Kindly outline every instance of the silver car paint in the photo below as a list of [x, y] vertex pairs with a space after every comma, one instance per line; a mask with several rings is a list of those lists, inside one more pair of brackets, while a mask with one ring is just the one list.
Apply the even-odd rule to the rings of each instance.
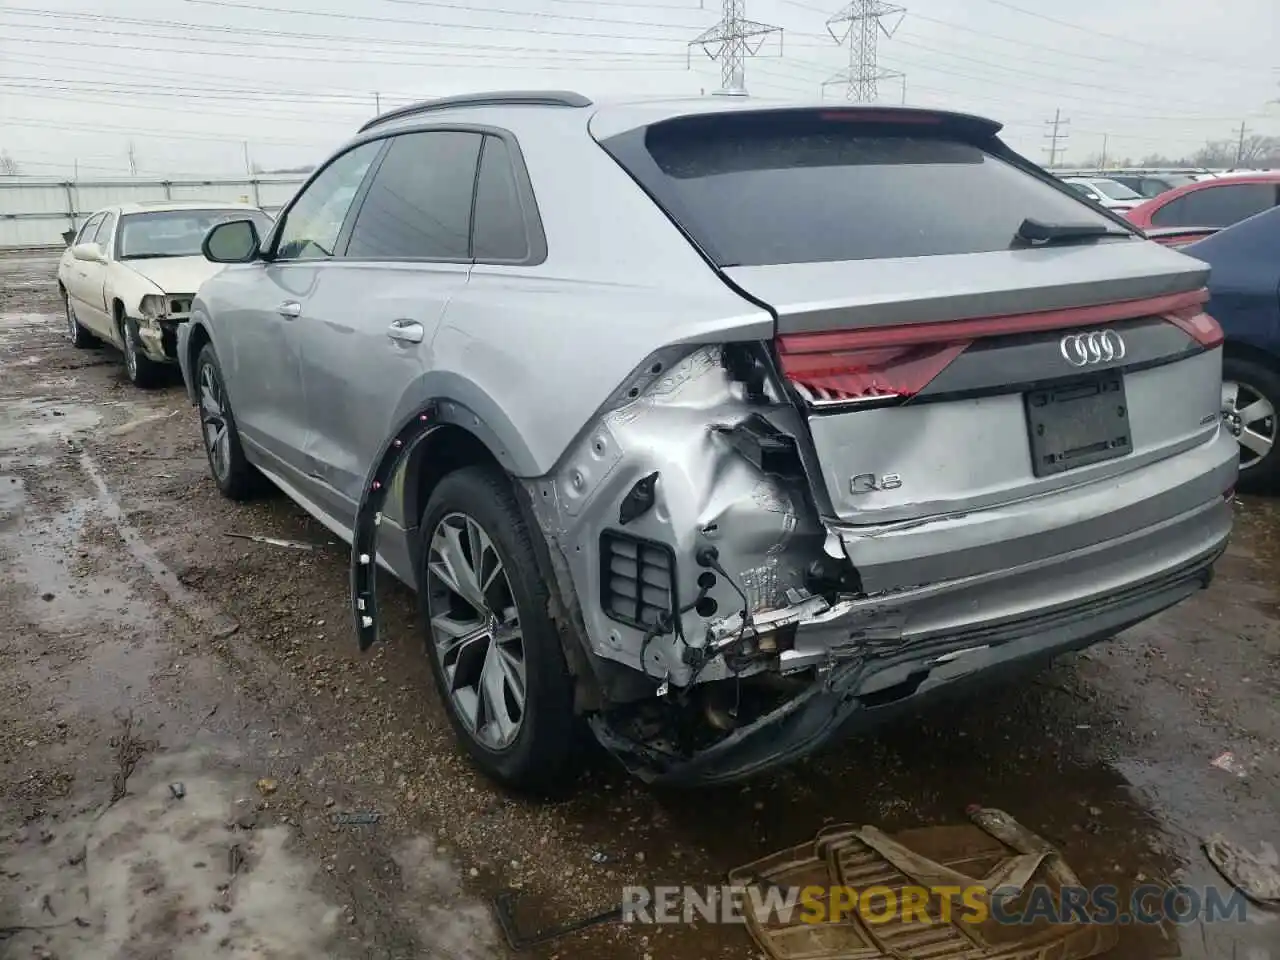
[[[742, 102], [688, 102], [600, 109], [474, 107], [404, 118], [375, 128], [365, 138], [430, 127], [434, 121], [494, 127], [520, 141], [548, 243], [547, 261], [533, 268], [478, 264], [450, 275], [447, 292], [426, 293], [428, 334], [411, 358], [386, 327], [406, 311], [396, 285], [439, 269], [429, 264], [308, 263], [311, 278], [290, 286], [305, 300], [297, 347], [301, 370], [269, 385], [249, 383], [288, 350], [288, 334], [251, 330], [244, 317], [269, 305], [245, 302], [243, 277], [273, 269], [260, 263], [231, 266], [200, 290], [192, 324], [206, 328], [223, 360], [233, 407], [245, 426], [246, 454], [286, 491], [346, 539], [369, 460], [394, 424], [432, 400], [479, 437], [527, 490], [550, 548], [564, 561], [561, 586], [581, 601], [589, 650], [653, 677], [687, 685], [693, 678], [682, 647], [710, 643], [735, 629], [732, 615], [707, 622], [691, 611], [682, 616], [688, 640], [666, 635], [646, 646], [640, 631], [607, 620], [596, 601], [600, 576], [595, 554], [601, 528], [615, 524], [620, 500], [639, 477], [661, 471], [658, 507], [636, 522], [635, 530], [676, 548], [681, 596], [694, 596], [698, 543], [717, 542], [727, 570], [747, 587], [761, 624], [770, 610], [802, 620], [784, 669], [800, 669], [836, 659], [862, 629], [887, 629], [899, 641], [977, 633], [991, 625], [1061, 607], [1077, 611], [1188, 561], [1211, 559], [1229, 533], [1230, 513], [1221, 493], [1232, 484], [1236, 448], [1214, 419], [1220, 351], [1133, 376], [1136, 452], [1122, 461], [1105, 462], [1014, 503], [1001, 502], [999, 474], [1020, 445], [1026, 459], [1018, 398], [984, 400], [984, 417], [963, 424], [964, 410], [952, 403], [917, 408], [896, 424], [870, 411], [829, 420], [813, 437], [828, 452], [847, 447], [850, 422], [869, 431], [858, 446], [873, 451], [914, 433], [939, 438], [931, 459], [964, 461], [960, 474], [924, 469], [904, 500], [860, 516], [838, 491], [849, 462], [834, 454], [811, 494], [758, 472], [715, 436], [752, 413], [716, 358], [718, 345], [774, 336], [774, 312], [745, 299], [716, 275], [674, 225], [592, 139], [652, 120], [705, 109], [750, 109]], [[1124, 241], [1080, 248], [726, 271], [759, 302], [768, 303], [777, 316], [781, 330], [986, 316], [1180, 292], [1203, 284], [1199, 263], [1151, 243]], [[849, 558], [864, 573], [866, 595], [828, 608], [789, 592], [801, 585], [805, 563], [822, 555]], [[380, 557], [404, 581], [413, 584], [408, 540], [417, 517], [404, 517], [402, 490], [380, 530]], [[777, 394], [762, 412], [779, 429], [799, 436], [805, 431], [799, 411]], [[961, 491], [989, 490], [964, 511], [914, 516], [922, 503], [941, 505]], [[734, 611], [735, 593], [722, 580], [712, 595], [722, 611]], [[698, 683], [730, 675], [721, 657], [697, 674]], [[304, 423], [259, 406], [278, 396]], [[189, 330], [183, 330], [183, 364], [190, 385]], [[1160, 436], [1160, 450], [1143, 444], [1143, 430]], [[278, 451], [303, 452], [297, 464]]]

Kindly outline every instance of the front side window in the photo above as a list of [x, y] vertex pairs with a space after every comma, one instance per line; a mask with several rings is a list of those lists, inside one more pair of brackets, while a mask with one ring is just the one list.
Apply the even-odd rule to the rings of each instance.
[[353, 225], [346, 255], [353, 258], [466, 260], [469, 256], [472, 206], [482, 134], [453, 131], [431, 131], [395, 136], [375, 175]]
[[287, 212], [276, 246], [275, 260], [322, 259], [332, 257], [347, 214], [372, 162], [382, 147], [382, 141], [370, 141], [353, 148], [332, 161], [304, 190]]
[[85, 222], [82, 226], [76, 240], [76, 244], [94, 242], [97, 230], [106, 214], [104, 213], [98, 213]]
[[113, 213], [108, 213], [98, 228], [95, 234], [95, 240], [104, 253], [109, 252], [116, 224], [116, 215]]
[[204, 237], [213, 226], [231, 219], [252, 219], [262, 237], [271, 229], [271, 219], [259, 210], [228, 209], [199, 209], [195, 210], [167, 210], [123, 215], [116, 259], [127, 260], [201, 256]]

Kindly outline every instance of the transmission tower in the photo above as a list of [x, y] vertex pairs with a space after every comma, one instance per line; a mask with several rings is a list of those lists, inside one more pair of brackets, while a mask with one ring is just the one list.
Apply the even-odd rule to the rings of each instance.
[[[856, 0], [827, 20], [827, 30], [838, 44], [848, 43], [849, 55], [849, 67], [822, 84], [823, 88], [840, 82], [845, 85], [845, 99], [857, 102], [875, 102], [878, 98], [878, 80], [898, 79], [903, 81], [903, 97], [905, 101], [905, 75], [900, 72], [879, 68], [877, 62], [877, 49], [879, 34], [892, 37], [906, 12], [904, 7], [889, 4], [879, 0]], [[885, 25], [884, 19], [896, 16], [891, 28]], [[837, 34], [838, 26], [844, 28]]]
[[700, 46], [709, 58], [720, 62], [722, 69], [722, 93], [746, 95], [744, 63], [746, 57], [756, 55], [769, 37], [774, 34], [778, 36], [781, 53], [783, 28], [746, 19], [744, 15], [745, 0], [722, 0], [722, 17], [720, 22], [709, 28], [688, 44], [690, 54], [694, 46]]
[[1052, 168], [1056, 165], [1058, 157], [1065, 152], [1065, 148], [1059, 145], [1068, 138], [1068, 133], [1061, 131], [1064, 127], [1069, 126], [1071, 120], [1061, 117], [1061, 111], [1057, 108], [1053, 119], [1045, 121], [1046, 126], [1051, 127], [1051, 131], [1043, 134], [1048, 143], [1047, 149], [1049, 156], [1048, 168]]

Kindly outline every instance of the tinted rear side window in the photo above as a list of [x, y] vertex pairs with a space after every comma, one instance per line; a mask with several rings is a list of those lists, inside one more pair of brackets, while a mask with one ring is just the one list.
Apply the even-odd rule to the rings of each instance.
[[646, 129], [641, 147], [633, 134], [623, 134], [603, 144], [720, 266], [775, 264], [974, 253], [1008, 249], [1023, 219], [1118, 226], [1083, 202], [976, 146], [915, 125], [868, 125], [826, 120], [806, 113], [793, 118], [738, 115], [670, 121]]
[[1174, 199], [1153, 213], [1151, 220], [1153, 226], [1187, 226], [1226, 227], [1275, 206], [1280, 185], [1268, 183], [1243, 183], [1210, 187], [1190, 192]]
[[485, 139], [476, 188], [474, 223], [473, 256], [479, 260], [521, 260], [529, 254], [529, 247], [524, 213], [522, 209], [513, 162], [507, 145], [499, 137], [490, 136]]
[[482, 135], [468, 132], [441, 131], [406, 134], [394, 138], [373, 180], [353, 226], [346, 253], [348, 257], [383, 259], [468, 259], [472, 203]]

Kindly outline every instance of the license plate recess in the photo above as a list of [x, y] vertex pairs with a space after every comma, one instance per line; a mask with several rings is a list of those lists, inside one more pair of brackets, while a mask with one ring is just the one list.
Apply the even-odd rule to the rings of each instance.
[[1123, 374], [1115, 370], [1027, 392], [1024, 396], [1034, 476], [1048, 476], [1129, 454], [1133, 450]]

